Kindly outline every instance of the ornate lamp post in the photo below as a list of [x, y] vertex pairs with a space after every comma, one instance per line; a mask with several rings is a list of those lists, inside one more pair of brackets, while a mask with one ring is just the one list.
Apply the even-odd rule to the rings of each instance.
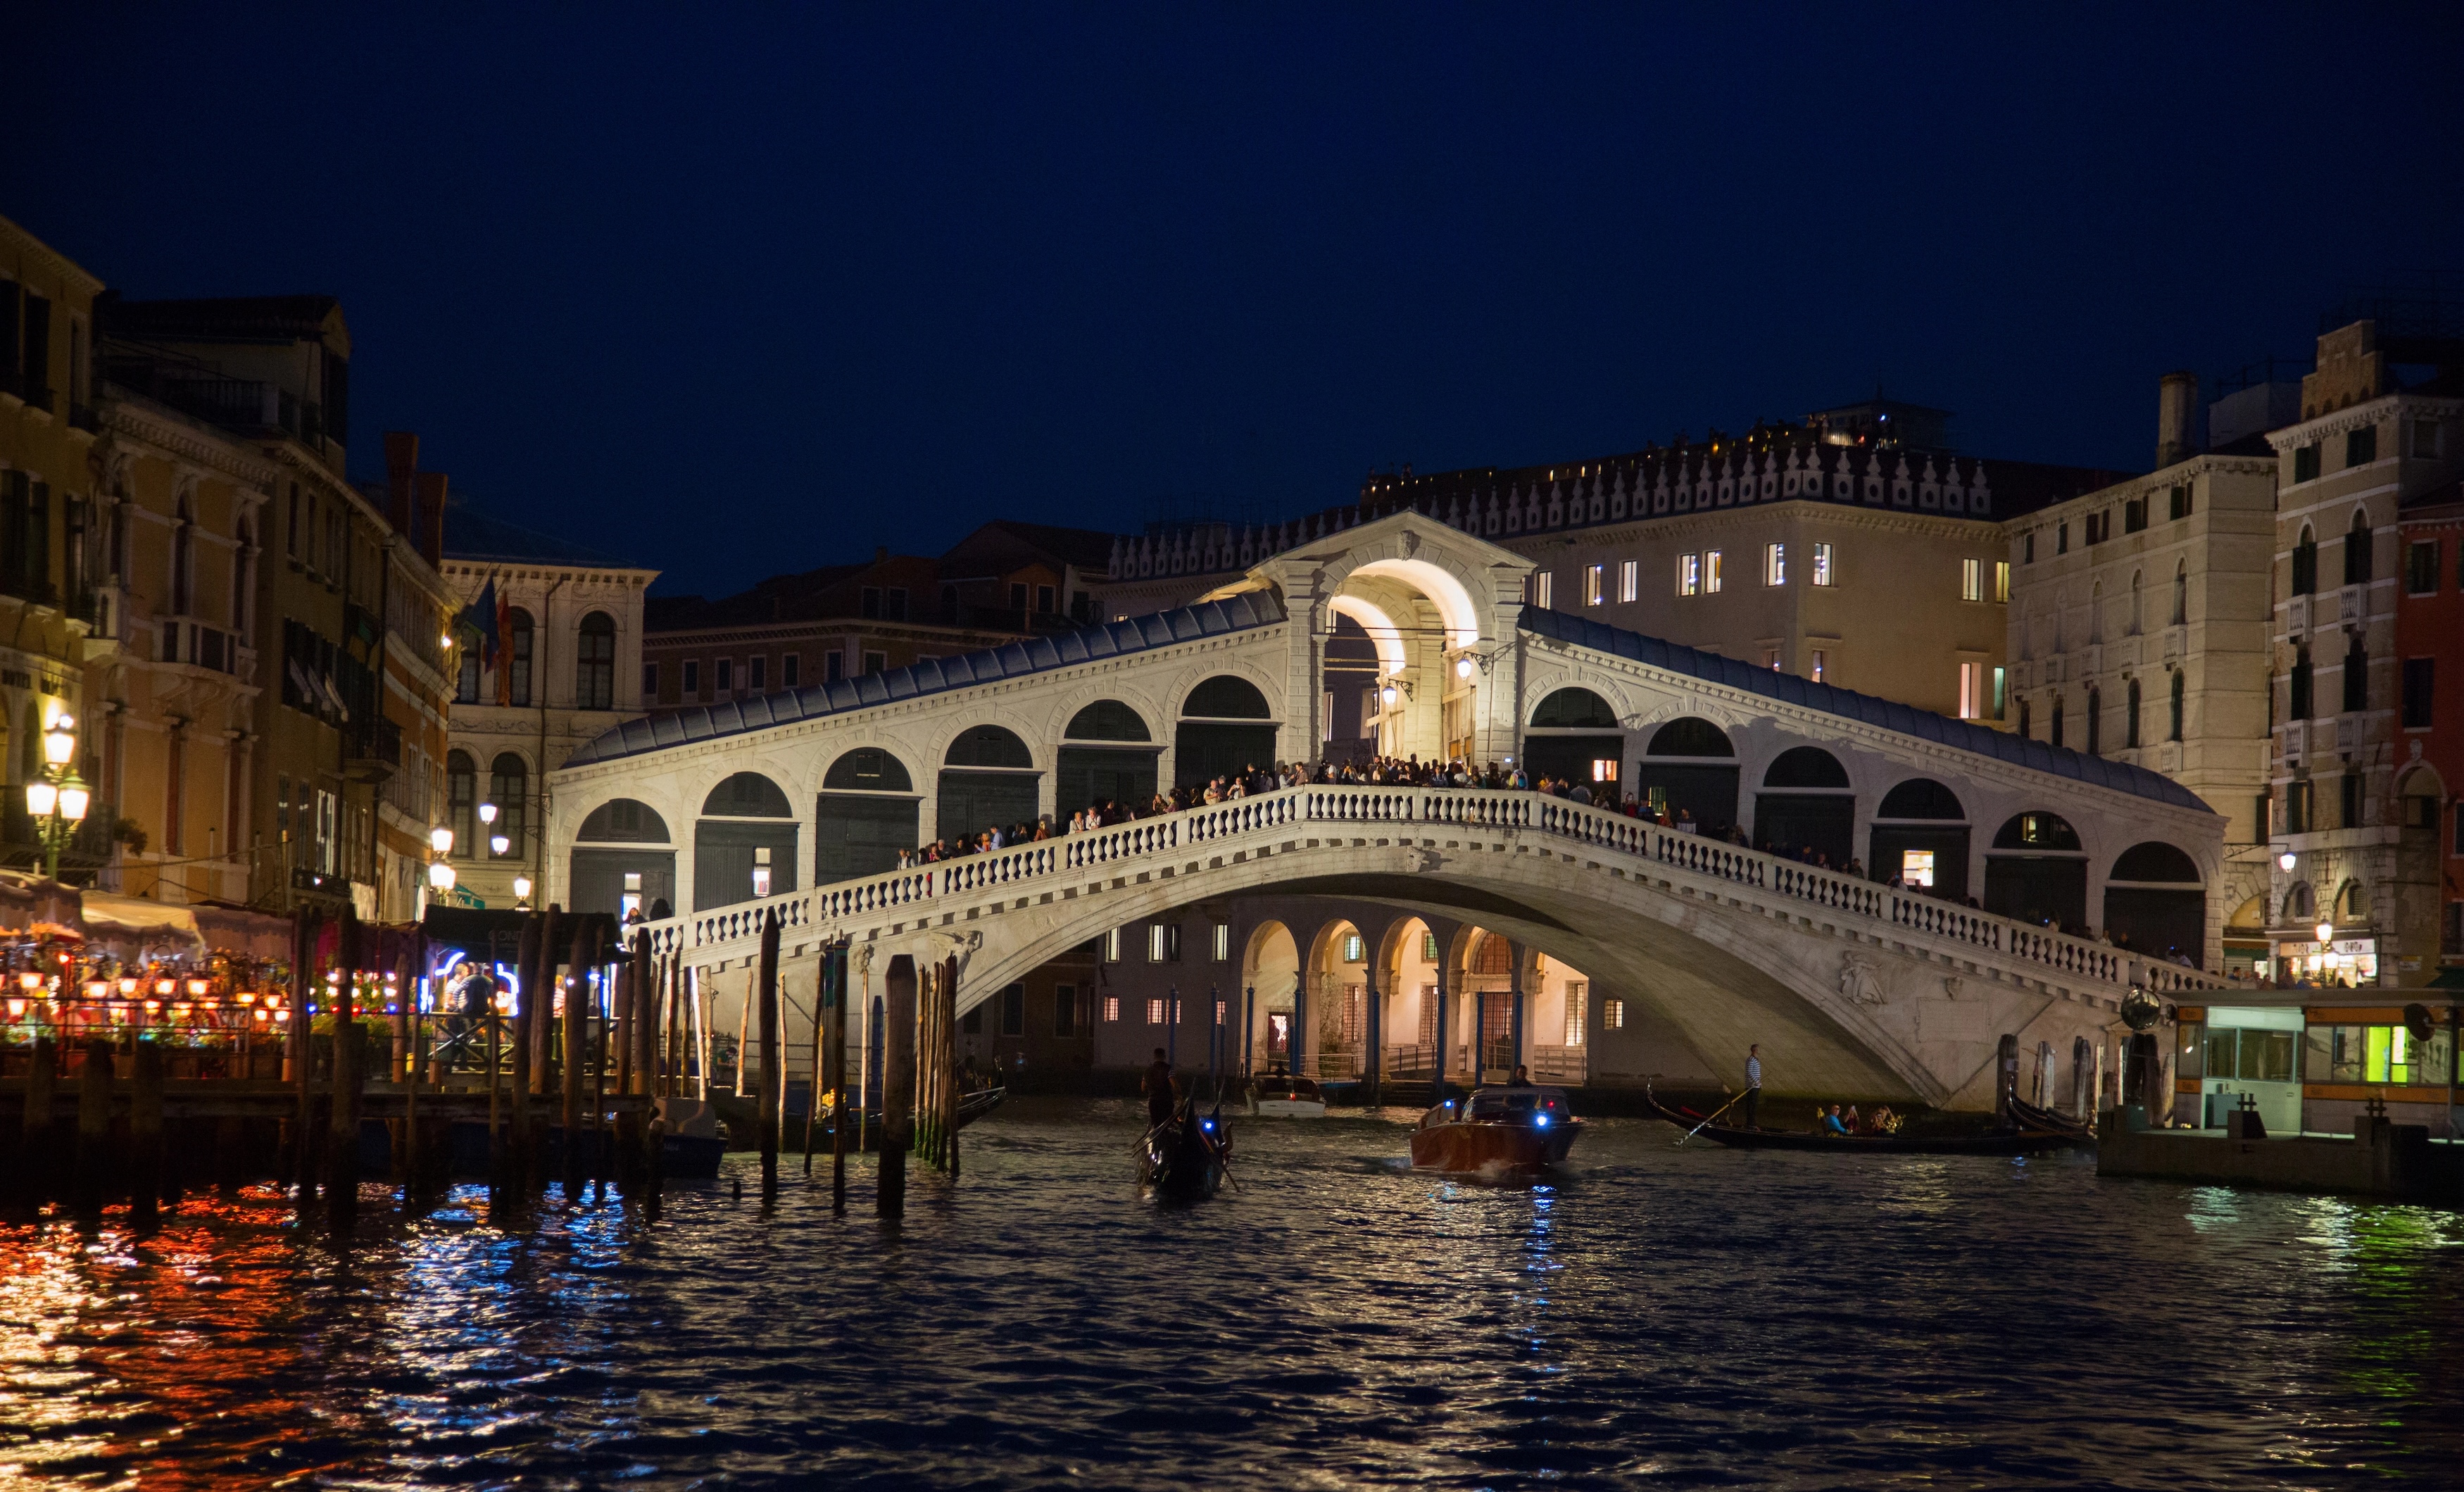
[[449, 859], [453, 844], [453, 831], [448, 826], [440, 824], [431, 829], [430, 840], [436, 857], [428, 867], [429, 884], [439, 894], [451, 891], [456, 884], [456, 873]]
[[41, 836], [46, 878], [56, 879], [60, 850], [86, 816], [90, 805], [90, 790], [72, 768], [77, 746], [74, 718], [64, 713], [55, 716], [43, 735], [44, 768], [41, 779], [26, 784], [26, 803]]

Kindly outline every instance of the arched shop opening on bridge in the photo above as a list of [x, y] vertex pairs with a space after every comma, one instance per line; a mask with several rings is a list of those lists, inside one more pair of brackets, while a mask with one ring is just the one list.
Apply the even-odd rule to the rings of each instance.
[[1669, 721], [1655, 729], [1635, 770], [1635, 794], [1655, 812], [1695, 826], [1698, 833], [1724, 837], [1735, 823], [1739, 791], [1739, 771], [1734, 744], [1719, 727], [1705, 719], [1688, 716]]
[[1948, 899], [1964, 901], [1969, 896], [1970, 836], [1964, 806], [1948, 786], [1927, 777], [1903, 780], [1883, 796], [1869, 830], [1868, 869], [1873, 878], [1930, 890]]
[[1550, 693], [1532, 713], [1525, 739], [1525, 766], [1535, 781], [1543, 776], [1558, 780], [1588, 784], [1594, 794], [1620, 792], [1621, 763], [1626, 745], [1614, 711], [1598, 694], [1582, 688], [1561, 688]]
[[673, 908], [675, 855], [666, 822], [651, 806], [631, 799], [615, 799], [595, 807], [581, 824], [570, 858], [569, 908], [572, 911], [625, 916], [638, 909], [648, 915], [663, 905]]
[[827, 885], [895, 868], [899, 852], [917, 846], [921, 800], [905, 764], [883, 747], [863, 747], [841, 754], [826, 771], [816, 807], [815, 885]]
[[2087, 927], [2087, 859], [2076, 829], [2058, 814], [2039, 811], [2013, 815], [1997, 831], [1987, 855], [1985, 910], [2022, 921], [2068, 929]]
[[1055, 816], [1065, 819], [1093, 805], [1111, 803], [1141, 811], [1157, 791], [1160, 747], [1145, 717], [1127, 704], [1107, 697], [1077, 710], [1067, 724], [1056, 758]]
[[694, 836], [694, 910], [708, 910], [796, 889], [800, 826], [786, 794], [766, 776], [746, 770], [729, 776], [708, 792]]
[[1276, 762], [1277, 727], [1265, 694], [1253, 683], [1233, 675], [1218, 675], [1201, 681], [1182, 701], [1175, 739], [1175, 786], [1201, 787], [1217, 777], [1238, 775], [1254, 767], [1269, 771]]
[[2167, 960], [2180, 954], [2196, 960], [2206, 941], [2207, 899], [2195, 864], [2180, 848], [2158, 841], [2135, 845], [2117, 858], [2105, 881], [2103, 926], [2115, 942]]
[[994, 725], [979, 725], [960, 732], [945, 751], [936, 800], [935, 838], [950, 841], [1035, 821], [1040, 814], [1041, 778], [1026, 743], [1009, 730]]
[[1855, 858], [1855, 797], [1846, 771], [1835, 757], [1818, 747], [1799, 746], [1783, 751], [1766, 770], [1761, 790], [1757, 795], [1754, 844], [1773, 853], [1809, 859], [1839, 869]]

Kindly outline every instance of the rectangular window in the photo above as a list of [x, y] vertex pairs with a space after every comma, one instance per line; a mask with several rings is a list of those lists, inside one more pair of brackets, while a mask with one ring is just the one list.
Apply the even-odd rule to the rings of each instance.
[[1010, 586], [1010, 608], [1023, 613], [1027, 605], [1028, 588], [1026, 582], [1013, 582]]
[[[659, 674], [658, 664], [654, 661], [647, 661], [643, 666], [642, 683], [644, 703], [654, 702], [657, 698]], [[475, 684], [471, 693], [471, 699], [475, 701]]]
[[1541, 609], [1553, 609], [1553, 571], [1542, 570], [1534, 574], [1534, 604]]
[[1571, 1047], [1584, 1045], [1587, 1025], [1588, 983], [1580, 980], [1568, 982], [1565, 998], [1566, 1022], [1565, 1027], [1565, 1044]]
[[1678, 561], [1678, 594], [1689, 597], [1699, 594], [1701, 570], [1700, 556], [1688, 553], [1680, 556]]
[[2437, 591], [2439, 583], [2439, 543], [2435, 539], [2410, 543], [2407, 550], [2407, 591], [2412, 595], [2431, 595]]
[[2418, 459], [2436, 459], [2440, 450], [2440, 423], [2434, 420], [2420, 419], [2412, 422], [2412, 455]]
[[1962, 560], [1961, 590], [1961, 600], [1968, 602], [1980, 602], [1983, 598], [1983, 561], [1976, 559], [1967, 559]]
[[1036, 589], [1036, 609], [1039, 614], [1050, 615], [1056, 608], [1056, 590], [1052, 585], [1039, 584]]
[[1817, 542], [1813, 545], [1813, 563], [1811, 584], [1819, 587], [1828, 587], [1835, 584], [1834, 547], [1830, 542]]
[[781, 682], [783, 688], [791, 689], [800, 688], [800, 672], [801, 653], [789, 652], [782, 656]]
[[1787, 563], [1786, 545], [1782, 543], [1771, 543], [1765, 546], [1764, 582], [1768, 586], [1779, 586], [1787, 583]]
[[1122, 940], [1120, 929], [1116, 928], [1105, 932], [1101, 956], [1104, 962], [1120, 962], [1122, 957]]
[[2065, 521], [2057, 524], [2056, 551], [2057, 555], [2066, 554], [2070, 547], [2070, 524]]
[[1777, 649], [1766, 649], [1764, 655], [1764, 666], [1774, 671], [1783, 670], [1783, 654]]
[[2404, 729], [2429, 729], [2432, 722], [2432, 697], [2434, 659], [2426, 657], [2404, 659], [2402, 667], [2402, 724]]
[[2316, 479], [2320, 473], [2321, 461], [2320, 445], [2316, 442], [2297, 449], [2293, 453], [2293, 481], [2297, 484]]
[[862, 586], [860, 590], [859, 613], [861, 618], [869, 620], [880, 620], [882, 615], [882, 589], [875, 586]]
[[1929, 889], [1936, 885], [1936, 851], [1927, 849], [1908, 849], [1903, 851], [1903, 863], [1900, 873], [1903, 883], [1907, 886]]
[[1231, 929], [1229, 923], [1220, 922], [1213, 923], [1211, 943], [1212, 958], [1216, 963], [1229, 962]]
[[1627, 560], [1620, 563], [1617, 598], [1620, 603], [1631, 603], [1639, 600], [1639, 560]]
[[1148, 999], [1145, 1003], [1146, 1023], [1150, 1025], [1160, 1025], [1165, 1023], [1165, 1000], [1159, 998]]
[[1025, 1036], [1025, 991], [1023, 983], [1014, 982], [1003, 988], [1001, 995], [1000, 1019], [1000, 1036], [1013, 1038]]
[[1106, 996], [1103, 1001], [1103, 1020], [1108, 1022], [1118, 1022], [1121, 1018], [1121, 998], [1117, 996]]
[[1332, 716], [1335, 704], [1335, 694], [1331, 690], [1322, 694], [1321, 722], [1321, 741], [1331, 741], [1333, 737], [1333, 723]]
[[1153, 964], [1165, 962], [1166, 925], [1159, 923], [1150, 924], [1148, 931], [1148, 961]]
[[1827, 652], [1823, 649], [1814, 649], [1811, 653], [1811, 663], [1810, 677], [1814, 682], [1827, 682]]
[[714, 667], [715, 688], [721, 692], [727, 692], [733, 689], [733, 659], [722, 658], [715, 661]]
[[2312, 783], [2306, 779], [2297, 779], [2287, 783], [2284, 811], [2284, 833], [2307, 833], [2311, 827], [2311, 810]]
[[1363, 962], [1365, 955], [1363, 938], [1357, 932], [1345, 935], [1342, 946], [1342, 961], [1349, 963]]
[[1965, 719], [1978, 718], [1981, 713], [1983, 673], [1984, 664], [1964, 662], [1959, 665], [1959, 717]]
[[1992, 670], [1991, 694], [1991, 717], [1998, 721], [2004, 719], [2007, 707], [2007, 669], [1997, 665]]
[[2035, 534], [2032, 531], [2022, 536], [2022, 555], [2021, 561], [2023, 565], [2032, 565], [2035, 560]]
[[749, 658], [747, 668], [747, 684], [749, 691], [759, 691], [766, 689], [766, 656], [758, 655]]
[[845, 675], [845, 655], [843, 651], [835, 647], [825, 655], [825, 683], [834, 683], [842, 681]]
[[867, 650], [863, 654], [864, 673], [869, 676], [885, 672], [887, 668], [886, 652]]
[[1624, 1026], [1625, 1004], [1622, 998], [1613, 997], [1603, 1000], [1601, 1008], [1603, 1029], [1612, 1030], [1620, 1029]]
[[2186, 484], [2168, 489], [2168, 517], [2172, 520], [2179, 520], [2191, 516], [2193, 505], [2191, 488]]
[[1053, 1035], [1062, 1038], [1075, 1037], [1077, 1022], [1077, 990], [1072, 984], [1060, 984], [1055, 986]]
[[2344, 465], [2348, 468], [2368, 464], [2376, 459], [2376, 428], [2374, 425], [2368, 425], [2346, 432]]
[[1995, 561], [1994, 576], [1994, 600], [1996, 603], [2006, 604], [2010, 602], [2011, 581], [2011, 566], [2008, 560]]
[[698, 677], [699, 668], [697, 660], [688, 660], [681, 665], [683, 692], [686, 697], [691, 698], [698, 694], [700, 686]]
[[1583, 578], [1584, 603], [1587, 606], [1597, 606], [1606, 603], [1606, 567], [1602, 564], [1592, 564], [1585, 567]]
[[2145, 496], [2124, 501], [2124, 530], [2126, 534], [2144, 531], [2148, 525], [2149, 498]]
[[1724, 577], [1723, 556], [1721, 551], [1714, 550], [1704, 553], [1703, 586], [1705, 594], [1719, 593], [1722, 589]]

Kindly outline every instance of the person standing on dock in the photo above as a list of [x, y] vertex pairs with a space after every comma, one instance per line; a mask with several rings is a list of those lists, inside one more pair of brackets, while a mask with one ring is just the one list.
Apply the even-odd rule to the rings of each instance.
[[1154, 1061], [1146, 1071], [1142, 1084], [1146, 1098], [1151, 1129], [1173, 1118], [1175, 1102], [1173, 1070], [1164, 1048], [1158, 1047], [1154, 1050]]
[[1760, 1091], [1762, 1085], [1762, 1065], [1759, 1060], [1759, 1045], [1750, 1043], [1745, 1069], [1747, 1088], [1744, 1098], [1743, 1127], [1749, 1129], [1758, 1128], [1758, 1109]]

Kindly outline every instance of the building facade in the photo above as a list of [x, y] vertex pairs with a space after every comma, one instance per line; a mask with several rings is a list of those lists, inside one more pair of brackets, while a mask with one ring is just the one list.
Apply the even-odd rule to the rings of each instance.
[[2464, 484], [2449, 483], [2409, 499], [2399, 510], [2400, 587], [2396, 630], [2398, 713], [2399, 884], [2434, 888], [2437, 946], [2396, 954], [2397, 973], [2406, 985], [2464, 986]]
[[[2397, 549], [2399, 512], [2407, 500], [2453, 481], [2460, 464], [2458, 374], [2464, 367], [2455, 343], [2383, 346], [2374, 321], [2363, 319], [2321, 336], [2317, 370], [2302, 381], [2301, 420], [2268, 435], [2279, 464], [2274, 594], [2270, 765], [2276, 859], [2270, 872], [2268, 933], [2278, 976], [2393, 987], [2405, 982], [2404, 961], [2424, 959], [2438, 946], [2439, 889], [2428, 860], [2404, 854], [2404, 787], [2416, 777], [2399, 711], [2402, 666], [2395, 631], [2405, 580]], [[2405, 366], [2425, 362], [2441, 371], [2408, 387], [2397, 376]]]
[[[644, 647], [644, 594], [657, 573], [495, 517], [459, 499], [447, 507], [444, 577], [469, 622], [457, 628], [451, 743], [445, 757], [445, 823], [452, 831], [459, 899], [467, 904], [513, 908], [547, 880], [545, 777], [578, 746], [649, 705], [644, 687], [652, 668]], [[585, 877], [572, 888], [572, 910], [619, 912], [673, 901], [673, 888], [664, 876], [636, 866], [605, 887]], [[606, 822], [583, 825], [581, 839], [589, 843], [664, 844], [664, 825]], [[485, 599], [496, 607], [492, 616], [474, 614]], [[493, 661], [484, 634], [496, 632]]]

